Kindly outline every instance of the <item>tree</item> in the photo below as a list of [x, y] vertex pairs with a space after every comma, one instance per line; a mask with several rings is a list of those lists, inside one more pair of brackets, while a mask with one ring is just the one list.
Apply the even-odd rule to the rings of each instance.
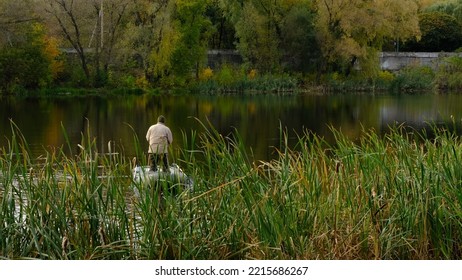
[[40, 23], [40, 17], [33, 10], [33, 0], [18, 1], [4, 0], [0, 2], [0, 77], [1, 83], [0, 87], [2, 91], [13, 92], [20, 88], [32, 89], [47, 86], [54, 80], [63, 69], [63, 62], [59, 59], [60, 53], [58, 46], [58, 40], [47, 34], [47, 30], [44, 25]]
[[7, 44], [11, 46], [16, 42], [25, 39], [23, 31], [24, 26], [27, 26], [37, 21], [37, 17], [33, 15], [31, 8], [31, 0], [18, 1], [14, 0], [2, 0], [0, 3], [0, 47]]
[[129, 8], [130, 0], [104, 0], [103, 10], [100, 14], [105, 17], [101, 27], [102, 36], [101, 43], [103, 67], [105, 72], [109, 71], [109, 66], [116, 63], [115, 54], [118, 51], [119, 41], [122, 38], [124, 30], [124, 24], [126, 20], [127, 16], [127, 12]]
[[279, 48], [282, 40], [281, 35], [281, 26], [284, 10], [283, 11], [282, 1], [262, 0], [249, 1], [244, 3], [241, 19], [236, 25], [236, 33], [239, 39], [237, 47], [240, 52], [244, 57], [248, 58], [252, 65], [258, 68], [263, 72], [271, 72], [280, 70], [280, 62], [282, 55]]
[[285, 69], [293, 71], [302, 72], [314, 71], [317, 70], [320, 54], [320, 50], [316, 39], [315, 24], [316, 15], [310, 4], [302, 1], [293, 5], [288, 11], [281, 24], [281, 34], [282, 38], [280, 46], [282, 58], [282, 63]]
[[380, 0], [374, 1], [352, 0], [317, 0], [316, 4], [318, 15], [317, 25], [318, 33], [318, 40], [322, 50], [325, 62], [324, 70], [330, 67], [334, 70], [339, 70], [348, 75], [358, 61], [365, 75], [373, 76], [377, 73], [378, 63], [377, 52], [381, 50], [383, 43], [389, 39], [403, 41], [419, 36], [417, 12], [418, 7], [414, 0]]
[[13, 93], [18, 89], [23, 88], [30, 89], [34, 89], [48, 86], [62, 69], [62, 63], [58, 60], [59, 52], [57, 48], [56, 40], [47, 36], [42, 25], [36, 23], [30, 24], [22, 28], [24, 39], [4, 46], [0, 50], [0, 87], [4, 92]]
[[438, 2], [425, 8], [423, 11], [428, 13], [435, 12], [440, 12], [454, 17], [460, 26], [462, 26], [462, 0], [452, 0], [448, 1]]
[[176, 2], [173, 0], [132, 0], [129, 11], [130, 17], [127, 22], [123, 40], [124, 60], [131, 67], [140, 68], [142, 71], [142, 77], [147, 81], [152, 83], [157, 81], [161, 77], [165, 75], [170, 71], [171, 65], [171, 58], [177, 43], [180, 37], [178, 31], [178, 25], [175, 21], [174, 16]]
[[73, 0], [45, 0], [45, 10], [57, 23], [64, 37], [77, 53], [83, 71], [87, 80], [90, 81], [90, 72], [88, 62], [89, 48], [85, 48], [85, 42], [89, 43], [91, 36], [91, 27], [95, 21], [95, 17], [91, 13], [91, 5], [79, 5]]
[[[37, 10], [49, 27], [58, 26], [51, 32], [60, 33], [68, 44], [77, 54], [82, 69], [88, 84], [94, 79], [94, 86], [101, 86], [104, 82], [104, 78], [113, 59], [113, 53], [121, 33], [122, 24], [129, 4], [128, 0], [90, 0], [84, 4], [80, 1], [68, 0], [38, 0], [41, 4]], [[43, 11], [44, 11], [52, 17], [44, 15]]]
[[206, 16], [210, 21], [212, 25], [213, 31], [210, 36], [208, 45], [210, 49], [235, 49], [235, 29], [233, 24], [225, 17], [224, 12], [220, 5], [220, 0], [208, 0], [207, 3], [206, 12]]
[[[281, 1], [267, 0], [253, 0], [245, 1], [221, 0], [220, 4], [228, 20], [234, 24], [236, 32], [236, 46], [240, 53], [250, 65], [257, 68], [263, 72], [283, 71], [281, 67], [283, 60], [288, 59], [292, 61], [285, 65], [294, 64], [294, 59], [303, 59], [300, 55], [303, 53], [315, 53], [317, 49], [311, 50], [316, 46], [306, 41], [308, 37], [314, 38], [314, 29], [312, 23], [314, 19], [311, 2], [307, 0], [285, 0]], [[297, 50], [293, 48], [297, 46], [305, 48], [302, 50]], [[298, 41], [292, 44], [286, 40], [294, 40]], [[298, 22], [307, 26], [297, 26]], [[302, 38], [296, 38], [299, 34]], [[290, 55], [295, 52], [298, 55]]]
[[412, 40], [403, 48], [406, 50], [412, 51], [435, 52], [446, 51], [451, 52], [462, 46], [462, 27], [459, 23], [453, 16], [439, 12], [430, 12], [426, 13], [420, 14], [419, 19], [419, 24], [422, 34], [421, 40]]
[[97, 20], [90, 39], [89, 47], [95, 46], [93, 54], [94, 54], [95, 74], [95, 85], [98, 86], [104, 85], [108, 74], [109, 66], [115, 61], [113, 57], [114, 51], [123, 31], [122, 28], [123, 23], [129, 3], [128, 0], [93, 0], [92, 4], [94, 13]]
[[236, 33], [239, 40], [237, 44], [237, 48], [242, 56], [252, 65], [258, 68], [263, 72], [268, 72], [274, 70], [279, 64], [280, 54], [277, 47], [280, 41], [276, 33], [276, 26], [270, 22], [267, 16], [259, 11], [251, 1], [244, 4], [240, 20], [236, 25]]
[[424, 9], [424, 12], [441, 12], [449, 15], [454, 16], [459, 23], [462, 24], [462, 0], [452, 0], [450, 1], [438, 2]]
[[195, 69], [197, 79], [200, 64], [204, 62], [206, 57], [207, 43], [210, 36], [211, 28], [211, 22], [205, 16], [207, 5], [207, 1], [201, 0], [178, 0], [177, 4], [175, 16], [179, 24], [178, 28], [180, 35], [171, 59], [172, 68], [172, 72], [179, 77], [184, 78], [188, 78]]

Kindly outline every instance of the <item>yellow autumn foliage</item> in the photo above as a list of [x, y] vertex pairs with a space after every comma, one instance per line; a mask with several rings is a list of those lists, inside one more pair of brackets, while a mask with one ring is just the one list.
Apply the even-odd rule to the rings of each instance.
[[60, 59], [61, 52], [59, 49], [60, 41], [55, 37], [50, 36], [46, 34], [45, 29], [43, 25], [36, 22], [32, 27], [32, 31], [35, 37], [34, 44], [37, 47], [41, 48], [43, 54], [49, 62], [49, 68], [52, 78], [56, 79], [59, 74], [64, 71], [64, 63], [62, 59]]
[[251, 69], [248, 75], [248, 78], [251, 80], [255, 79], [257, 75], [257, 70], [255, 69]]
[[203, 81], [208, 80], [210, 80], [213, 76], [213, 69], [212, 69], [209, 67], [202, 69], [199, 74], [199, 80]]
[[419, 38], [420, 32], [418, 21], [418, 6], [414, 0], [380, 0], [374, 1], [352, 0], [325, 0], [323, 1], [316, 1], [316, 6], [318, 13], [318, 18], [316, 25], [321, 48], [324, 56], [328, 63], [337, 64], [351, 64], [355, 59], [359, 60], [362, 65], [371, 64], [368, 60], [374, 59], [374, 53], [380, 50], [384, 40], [398, 40], [403, 42], [411, 38]]

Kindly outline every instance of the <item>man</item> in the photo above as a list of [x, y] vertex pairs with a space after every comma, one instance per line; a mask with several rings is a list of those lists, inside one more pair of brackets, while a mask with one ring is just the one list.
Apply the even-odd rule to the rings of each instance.
[[171, 131], [165, 124], [165, 117], [162, 115], [160, 115], [157, 120], [157, 124], [150, 126], [147, 132], [146, 138], [149, 144], [149, 148], [148, 152], [151, 165], [151, 171], [157, 171], [157, 164], [160, 158], [162, 158], [164, 167], [163, 172], [169, 172], [168, 155], [168, 146], [172, 143], [173, 139]]

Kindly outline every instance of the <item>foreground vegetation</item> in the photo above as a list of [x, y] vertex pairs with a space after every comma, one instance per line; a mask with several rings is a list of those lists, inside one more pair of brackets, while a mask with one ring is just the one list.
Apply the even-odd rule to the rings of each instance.
[[[252, 162], [242, 141], [236, 136], [234, 140], [224, 138], [210, 126], [204, 124], [205, 132], [184, 134], [184, 147], [172, 156], [195, 181], [194, 191], [186, 191], [175, 197], [167, 196], [159, 203], [157, 190], [131, 183], [131, 161], [120, 154], [98, 154], [90, 135], [82, 140], [80, 154], [71, 154], [66, 147], [44, 152], [40, 158], [30, 158], [26, 141], [16, 127], [8, 148], [0, 152], [0, 254], [1, 258], [80, 259], [450, 259], [462, 258], [462, 213], [461, 178], [462, 140], [449, 130], [434, 128], [431, 139], [424, 133], [408, 133], [401, 127], [394, 128], [383, 137], [372, 131], [366, 131], [358, 141], [352, 141], [336, 130], [336, 144], [330, 145], [310, 133], [300, 136], [296, 147], [288, 148], [283, 132], [275, 160]], [[139, 158], [145, 159], [140, 149]], [[135, 186], [140, 195], [135, 196]]]

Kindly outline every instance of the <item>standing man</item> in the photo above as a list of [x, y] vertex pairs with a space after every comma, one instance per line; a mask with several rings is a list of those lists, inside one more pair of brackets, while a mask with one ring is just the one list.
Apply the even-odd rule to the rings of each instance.
[[163, 172], [169, 172], [168, 155], [168, 146], [172, 143], [173, 139], [171, 131], [165, 124], [165, 117], [162, 115], [160, 115], [157, 120], [157, 124], [150, 126], [147, 132], [146, 138], [149, 143], [149, 148], [148, 152], [149, 156], [149, 160], [151, 164], [151, 171], [157, 171], [157, 164], [160, 158], [162, 158], [164, 167]]

